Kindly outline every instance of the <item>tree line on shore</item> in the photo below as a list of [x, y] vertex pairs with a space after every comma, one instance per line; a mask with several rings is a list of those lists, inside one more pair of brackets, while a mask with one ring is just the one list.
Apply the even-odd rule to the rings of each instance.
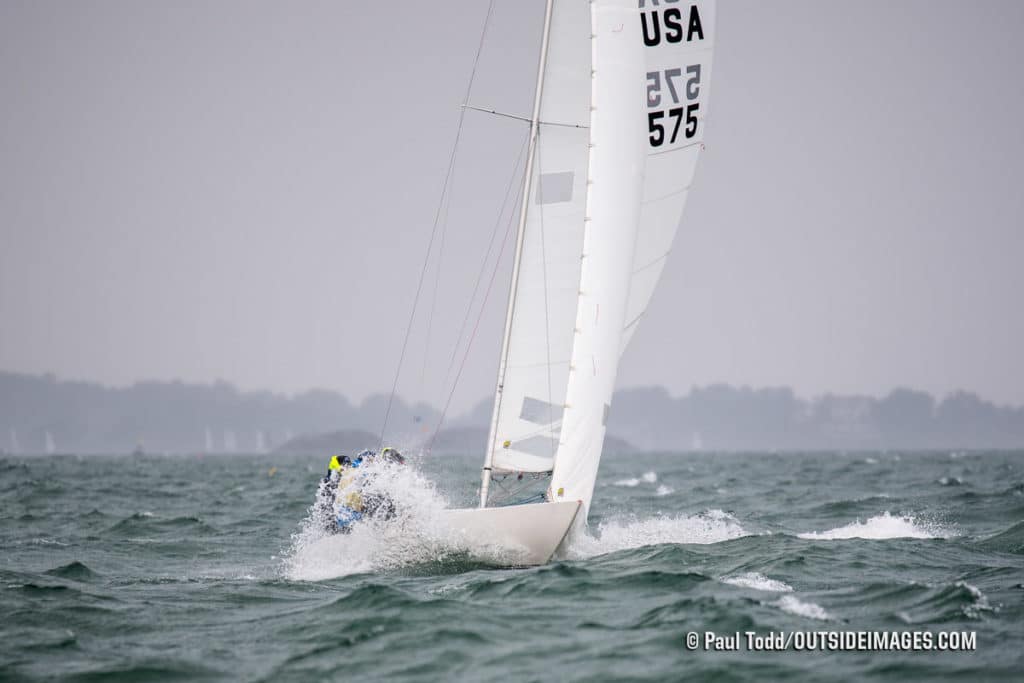
[[[179, 453], [283, 451], [315, 450], [316, 435], [346, 433], [351, 440], [377, 440], [389, 397], [375, 394], [356, 404], [337, 391], [313, 390], [292, 396], [265, 392], [244, 392], [225, 382], [206, 384], [148, 381], [117, 388], [88, 382], [62, 381], [53, 376], [0, 372], [0, 451], [8, 453], [126, 453], [134, 451]], [[1024, 407], [999, 406], [966, 391], [939, 398], [912, 389], [896, 389], [883, 397], [827, 395], [805, 400], [786, 387], [754, 389], [723, 384], [694, 388], [684, 396], [673, 396], [663, 387], [626, 388], [616, 393], [608, 424], [608, 452], [655, 451], [737, 451], [1024, 448]], [[437, 452], [478, 452], [484, 448], [491, 409], [491, 399], [485, 399], [469, 412], [447, 420], [434, 445]], [[414, 446], [428, 439], [440, 414], [433, 407], [396, 398], [390, 414], [388, 440]]]

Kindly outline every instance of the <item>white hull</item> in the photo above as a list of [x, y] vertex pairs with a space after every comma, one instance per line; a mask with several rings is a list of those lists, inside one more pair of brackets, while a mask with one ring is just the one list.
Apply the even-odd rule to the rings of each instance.
[[444, 522], [461, 541], [483, 559], [503, 565], [522, 566], [533, 566], [547, 563], [568, 534], [581, 507], [580, 500], [499, 507], [444, 510]]

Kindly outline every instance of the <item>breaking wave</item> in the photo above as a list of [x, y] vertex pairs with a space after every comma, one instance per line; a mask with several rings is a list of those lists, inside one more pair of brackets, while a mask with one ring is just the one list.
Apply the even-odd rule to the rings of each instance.
[[784, 582], [769, 578], [762, 574], [755, 572], [748, 572], [734, 576], [722, 577], [721, 582], [728, 584], [768, 592], [792, 592], [793, 588]]
[[658, 482], [658, 476], [656, 472], [652, 471], [648, 471], [639, 477], [632, 477], [618, 480], [612, 483], [614, 486], [627, 487], [631, 488], [637, 486], [642, 483], [652, 484]]
[[827, 531], [799, 533], [798, 538], [814, 540], [865, 539], [872, 540], [906, 538], [923, 539], [950, 538], [956, 534], [936, 524], [920, 521], [909, 515], [893, 516], [887, 511], [880, 515], [874, 516], [863, 522], [859, 520]]
[[573, 539], [569, 549], [569, 556], [573, 559], [582, 559], [627, 549], [660, 544], [711, 544], [751, 535], [743, 528], [735, 517], [721, 510], [714, 509], [694, 515], [684, 516], [661, 516], [645, 519], [628, 518], [623, 520], [616, 518], [601, 522], [596, 528]]
[[783, 611], [797, 616], [819, 620], [831, 620], [832, 616], [822, 607], [812, 602], [804, 602], [792, 595], [785, 595], [772, 604]]

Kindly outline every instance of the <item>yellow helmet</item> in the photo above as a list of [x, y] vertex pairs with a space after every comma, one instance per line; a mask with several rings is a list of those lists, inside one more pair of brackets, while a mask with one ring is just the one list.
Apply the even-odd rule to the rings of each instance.
[[342, 459], [346, 458], [343, 456], [339, 456], [335, 455], [330, 459], [329, 466], [329, 471], [341, 470], [343, 467]]

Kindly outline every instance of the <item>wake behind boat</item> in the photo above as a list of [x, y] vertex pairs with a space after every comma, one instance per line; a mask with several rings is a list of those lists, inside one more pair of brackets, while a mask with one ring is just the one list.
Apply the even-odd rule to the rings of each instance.
[[[619, 362], [649, 302], [672, 245], [703, 144], [716, 8], [713, 1], [660, 4], [634, 0], [547, 0], [533, 108], [530, 118], [505, 113], [530, 125], [509, 300], [478, 507], [446, 511], [444, 518], [452, 533], [468, 542], [501, 546], [513, 552], [513, 564], [533, 565], [548, 562], [571, 533], [585, 524], [591, 504]], [[490, 111], [467, 104], [469, 110]]]

